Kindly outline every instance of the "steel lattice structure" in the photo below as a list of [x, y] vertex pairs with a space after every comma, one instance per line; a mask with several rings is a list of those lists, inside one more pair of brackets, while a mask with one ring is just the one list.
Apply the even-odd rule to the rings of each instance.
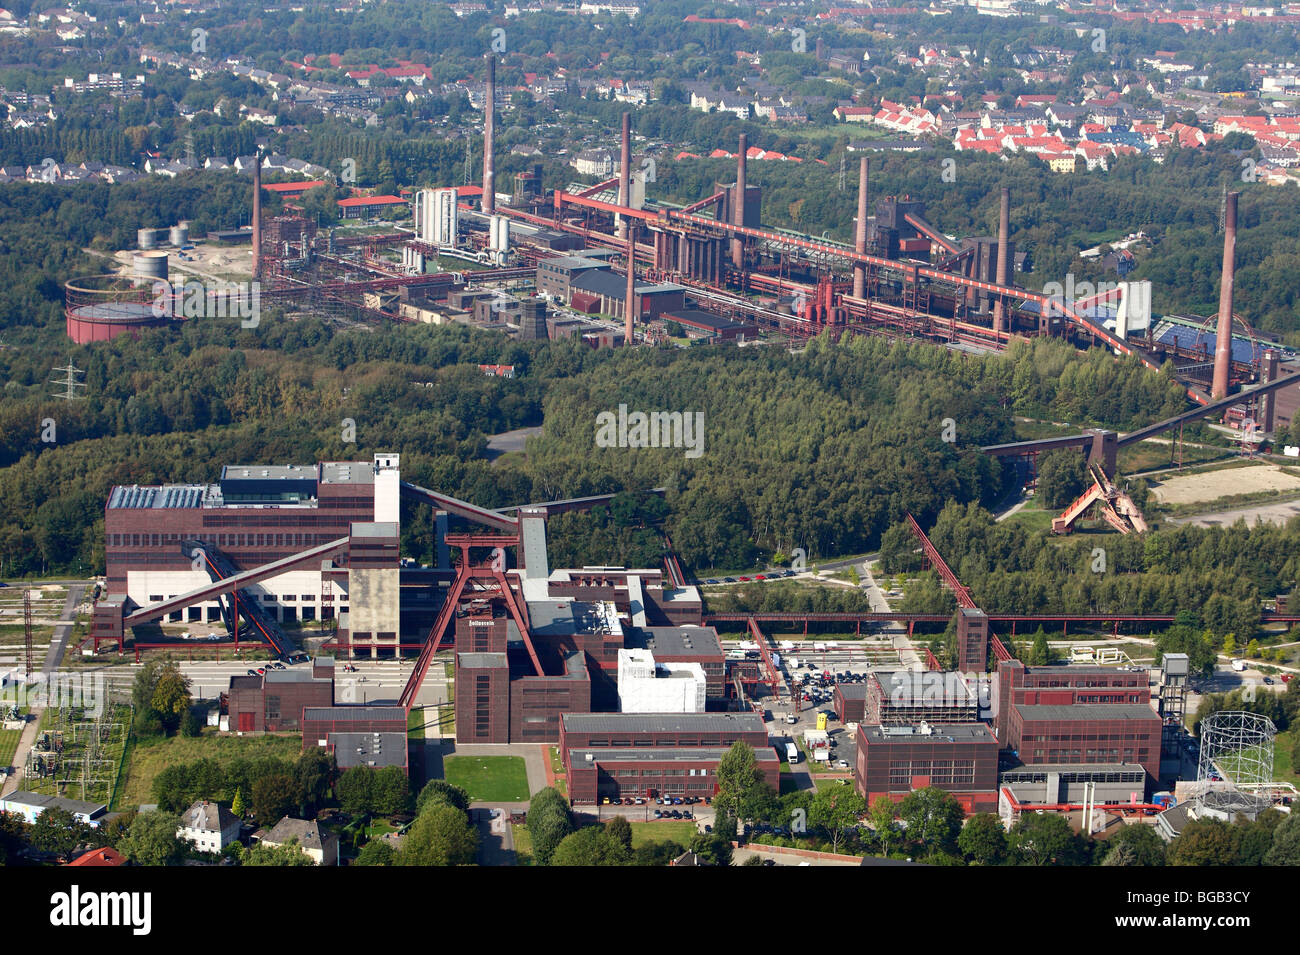
[[1212, 777], [1216, 774], [1236, 788], [1267, 784], [1273, 781], [1274, 739], [1278, 730], [1270, 718], [1262, 715], [1243, 711], [1225, 711], [1212, 714], [1200, 723], [1201, 741], [1197, 780], [1202, 783], [1215, 781]]

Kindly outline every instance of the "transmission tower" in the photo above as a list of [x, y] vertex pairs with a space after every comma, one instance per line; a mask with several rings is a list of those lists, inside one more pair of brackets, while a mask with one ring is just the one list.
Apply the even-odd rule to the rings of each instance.
[[463, 179], [463, 184], [468, 185], [471, 181], [471, 176], [473, 149], [473, 139], [470, 137], [466, 137], [466, 148]]
[[840, 161], [838, 188], [841, 193], [845, 192], [846, 188], [846, 157], [842, 155]]
[[31, 585], [29, 579], [24, 587], [23, 600], [25, 651], [25, 664], [26, 676], [30, 678], [34, 669], [33, 626], [31, 598]]
[[1228, 189], [1226, 182], [1222, 189], [1219, 207], [1218, 218], [1218, 226], [1217, 231], [1221, 233], [1225, 230], [1226, 210], [1226, 200]]
[[76, 390], [87, 388], [86, 384], [78, 380], [77, 376], [86, 373], [81, 369], [77, 369], [70, 361], [66, 367], [51, 369], [57, 373], [63, 373], [63, 377], [52, 377], [49, 382], [63, 386], [63, 391], [52, 393], [52, 397], [66, 401], [84, 399], [86, 395], [80, 394]]

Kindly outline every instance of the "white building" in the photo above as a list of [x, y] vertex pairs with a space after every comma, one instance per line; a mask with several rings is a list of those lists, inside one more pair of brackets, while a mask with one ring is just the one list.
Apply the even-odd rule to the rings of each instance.
[[642, 649], [619, 649], [618, 654], [618, 691], [620, 712], [653, 713], [696, 713], [705, 711], [706, 677], [701, 664], [676, 662], [667, 664], [657, 664], [651, 651]]
[[414, 208], [414, 225], [419, 241], [440, 247], [456, 247], [458, 220], [458, 211], [456, 191], [450, 188], [431, 189], [421, 190], [417, 193]]
[[181, 815], [181, 824], [177, 831], [177, 838], [190, 843], [199, 851], [210, 852], [220, 852], [238, 840], [241, 829], [241, 822], [233, 813], [216, 803], [208, 800], [198, 800]]

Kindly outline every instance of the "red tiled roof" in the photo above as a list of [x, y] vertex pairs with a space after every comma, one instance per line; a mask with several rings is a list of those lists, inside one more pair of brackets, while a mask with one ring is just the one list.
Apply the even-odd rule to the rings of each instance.
[[71, 866], [114, 867], [125, 865], [128, 860], [122, 854], [110, 847], [105, 847], [87, 852], [67, 864]]

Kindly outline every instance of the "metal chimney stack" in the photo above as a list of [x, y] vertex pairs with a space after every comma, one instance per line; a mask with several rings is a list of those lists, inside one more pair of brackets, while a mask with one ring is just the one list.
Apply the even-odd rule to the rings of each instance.
[[1226, 197], [1225, 212], [1225, 233], [1223, 253], [1220, 296], [1211, 397], [1216, 400], [1227, 396], [1230, 375], [1231, 357], [1234, 283], [1238, 192], [1229, 192]]
[[636, 226], [629, 218], [626, 223], [627, 251], [627, 277], [624, 308], [625, 316], [625, 346], [635, 345], [634, 328], [635, 286], [635, 266]]
[[[1009, 240], [1010, 192], [1009, 187], [1002, 187], [1000, 197], [999, 229], [998, 238], [998, 255], [996, 273], [996, 285], [1007, 286], [1010, 282]], [[1000, 296], [995, 303], [994, 312], [994, 331], [999, 332], [1005, 331], [1006, 322], [1003, 302]]]
[[495, 67], [495, 56], [491, 53], [487, 53], [487, 66], [488, 64], [485, 110], [484, 152], [483, 161], [483, 193], [481, 208], [485, 214], [492, 215], [495, 211], [494, 135], [494, 119], [496, 90]]
[[253, 265], [252, 277], [255, 281], [261, 279], [261, 176], [260, 169], [261, 159], [260, 150], [255, 150], [253, 174], [252, 227]]
[[[733, 225], [743, 226], [745, 221], [746, 189], [747, 136], [741, 133], [739, 137], [739, 150], [737, 164], [737, 177], [733, 207]], [[737, 234], [732, 241], [732, 260], [735, 267], [743, 271], [744, 265], [744, 238]]]
[[[631, 147], [630, 112], [623, 112], [622, 117], [621, 148], [619, 173], [618, 196], [617, 201], [619, 206], [626, 207], [630, 206], [631, 199], [630, 186]], [[627, 218], [620, 216], [620, 221], [616, 234], [620, 237], [627, 237]]]
[[[867, 245], [869, 160], [864, 157], [860, 159], [858, 193], [857, 218], [855, 234], [855, 251], [861, 254], [866, 252]], [[857, 263], [854, 268], [853, 289], [853, 297], [860, 299], [865, 298], [866, 263]]]

